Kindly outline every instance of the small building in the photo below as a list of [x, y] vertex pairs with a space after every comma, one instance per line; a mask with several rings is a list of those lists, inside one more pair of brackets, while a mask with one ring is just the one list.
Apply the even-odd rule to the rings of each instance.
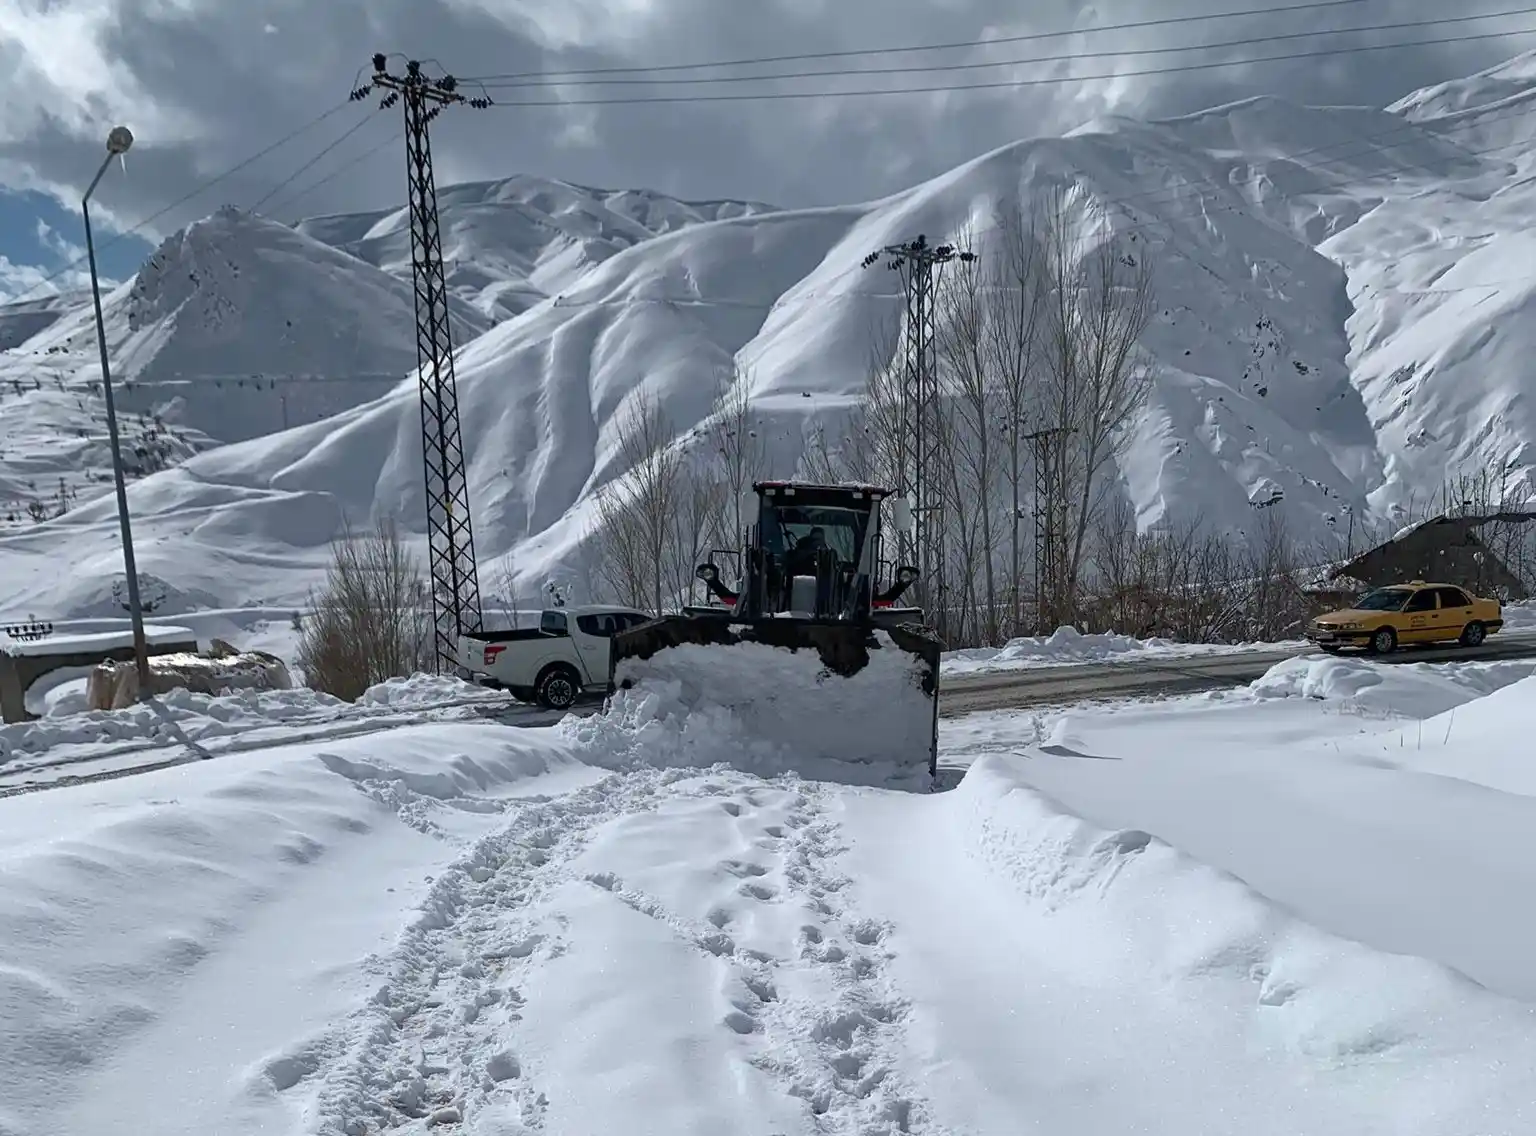
[[1306, 590], [1315, 594], [1351, 593], [1351, 599], [1364, 590], [1417, 580], [1453, 584], [1480, 595], [1515, 601], [1531, 598], [1528, 586], [1483, 540], [1479, 531], [1488, 524], [1524, 524], [1536, 520], [1536, 512], [1522, 511], [1438, 516], [1404, 529], [1386, 542], [1330, 568]]

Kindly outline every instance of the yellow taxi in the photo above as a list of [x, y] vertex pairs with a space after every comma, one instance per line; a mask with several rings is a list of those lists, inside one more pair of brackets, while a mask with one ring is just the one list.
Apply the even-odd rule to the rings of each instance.
[[1390, 653], [1400, 645], [1456, 641], [1471, 648], [1482, 644], [1487, 635], [1497, 633], [1503, 625], [1501, 602], [1475, 596], [1457, 586], [1418, 581], [1374, 589], [1361, 597], [1352, 608], [1327, 613], [1314, 620], [1305, 631], [1306, 638], [1328, 653], [1336, 652], [1345, 647], [1362, 647], [1376, 654]]

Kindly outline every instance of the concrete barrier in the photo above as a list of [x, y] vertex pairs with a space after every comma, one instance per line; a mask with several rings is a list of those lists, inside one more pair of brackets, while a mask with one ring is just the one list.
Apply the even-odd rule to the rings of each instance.
[[[214, 696], [228, 690], [267, 690], [292, 689], [292, 680], [285, 664], [275, 656], [259, 651], [241, 652], [221, 640], [214, 640], [208, 653], [184, 652], [162, 654], [150, 659], [150, 695], [162, 695], [178, 688]], [[138, 701], [140, 695], [137, 668], [131, 661], [105, 661], [94, 668], [88, 679], [87, 694], [88, 709], [106, 711], [124, 708]]]

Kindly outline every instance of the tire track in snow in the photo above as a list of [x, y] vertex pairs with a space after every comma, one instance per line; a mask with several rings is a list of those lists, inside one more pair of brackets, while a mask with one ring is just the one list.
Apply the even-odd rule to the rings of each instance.
[[[782, 898], [763, 880], [772, 870], [740, 860], [724, 860], [719, 867], [742, 880], [737, 893], [764, 903], [797, 901], [807, 915], [799, 930], [797, 959], [786, 960], [761, 950], [738, 946], [731, 933], [729, 913], [717, 908], [703, 925], [679, 916], [654, 897], [629, 886], [614, 872], [593, 873], [586, 881], [609, 892], [632, 909], [663, 924], [723, 965], [721, 991], [729, 1008], [720, 1025], [751, 1044], [750, 1063], [779, 1083], [787, 1094], [804, 1101], [812, 1132], [855, 1136], [893, 1136], [936, 1132], [925, 1104], [897, 1070], [907, 1005], [886, 973], [885, 924], [860, 917], [844, 899], [850, 880], [835, 870], [837, 824], [825, 815], [825, 789], [792, 779], [760, 783], [764, 789], [788, 789], [794, 803], [783, 825], [768, 825], [759, 846], [775, 855], [789, 894]], [[749, 787], [721, 803], [745, 824], [762, 802], [757, 788]], [[794, 991], [809, 985], [832, 997]], [[808, 972], [821, 981], [809, 984], [799, 980]]]

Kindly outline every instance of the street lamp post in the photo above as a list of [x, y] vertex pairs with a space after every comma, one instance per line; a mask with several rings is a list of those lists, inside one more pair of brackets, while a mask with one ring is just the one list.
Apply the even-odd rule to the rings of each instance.
[[108, 351], [89, 209], [89, 200], [113, 159], [127, 153], [133, 142], [133, 135], [127, 127], [117, 126], [110, 131], [106, 142], [107, 154], [85, 193], [81, 203], [93, 298], [104, 398], [107, 418], [127, 585], [127, 593], [140, 698], [148, 697], [150, 686], [148, 656], [140, 592], [132, 539], [130, 519], [108, 355]]

